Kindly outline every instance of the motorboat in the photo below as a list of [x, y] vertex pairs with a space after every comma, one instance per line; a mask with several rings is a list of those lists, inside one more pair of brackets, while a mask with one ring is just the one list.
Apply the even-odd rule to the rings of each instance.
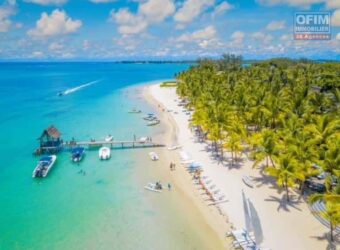
[[109, 135], [105, 137], [105, 141], [108, 142], [114, 141], [113, 140], [113, 136], [109, 134]]
[[139, 140], [140, 143], [144, 143], [148, 141], [148, 137], [141, 137]]
[[99, 150], [99, 158], [102, 160], [108, 160], [111, 156], [110, 148], [106, 147], [101, 147]]
[[156, 120], [152, 121], [149, 121], [147, 124], [147, 126], [154, 126], [159, 124], [160, 122], [160, 120]]
[[157, 117], [153, 116], [148, 116], [150, 117], [144, 117], [143, 119], [147, 121], [152, 121], [157, 120]]
[[135, 108], [131, 110], [127, 113], [140, 113], [143, 111], [139, 110], [138, 110]]
[[152, 161], [156, 161], [160, 159], [159, 158], [158, 155], [154, 152], [150, 152], [149, 155]]
[[85, 148], [83, 147], [75, 147], [77, 148], [73, 148], [71, 152], [72, 153], [71, 158], [72, 161], [75, 162], [80, 162], [82, 159], [85, 153]]
[[42, 177], [43, 178], [47, 176], [50, 170], [54, 164], [57, 158], [57, 156], [55, 155], [51, 155], [49, 156], [45, 156], [40, 159], [36, 167], [33, 172], [32, 177], [34, 178], [38, 177]]
[[144, 188], [150, 191], [161, 193], [162, 191], [162, 185], [158, 183], [149, 183], [145, 186], [144, 187]]

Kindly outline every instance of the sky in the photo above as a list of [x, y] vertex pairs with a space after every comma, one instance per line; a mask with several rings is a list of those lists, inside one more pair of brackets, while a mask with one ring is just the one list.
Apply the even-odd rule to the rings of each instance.
[[[201, 57], [217, 57], [224, 53], [240, 54], [249, 59], [263, 59], [275, 57], [283, 57], [340, 60], [340, 0], [192, 0], [36, 0], [5, 0], [0, 3], [0, 60], [41, 60], [51, 61], [78, 60], [90, 61], [143, 60], [189, 60]], [[294, 13], [302, 11], [326, 11], [331, 13], [332, 39], [324, 41], [298, 41], [293, 38]]]

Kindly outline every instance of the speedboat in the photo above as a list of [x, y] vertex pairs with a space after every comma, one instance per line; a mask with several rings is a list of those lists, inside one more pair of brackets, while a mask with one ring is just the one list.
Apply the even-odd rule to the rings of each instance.
[[160, 120], [156, 120], [152, 121], [149, 121], [147, 124], [147, 126], [154, 126], [159, 124], [160, 122]]
[[111, 156], [110, 148], [106, 147], [101, 147], [99, 150], [99, 158], [102, 160], [108, 160]]
[[144, 187], [144, 188], [150, 191], [157, 192], [161, 193], [162, 191], [162, 186], [161, 184], [149, 183], [145, 186]]
[[128, 112], [131, 113], [141, 113], [141, 110], [138, 110], [135, 108], [130, 111]]
[[113, 136], [109, 134], [109, 135], [105, 137], [105, 141], [108, 142], [113, 141]]
[[152, 161], [156, 161], [160, 159], [159, 158], [158, 155], [154, 152], [150, 152], [149, 155]]
[[77, 147], [72, 149], [72, 153], [71, 160], [74, 162], [80, 162], [82, 159], [85, 153], [85, 148], [83, 147]]
[[157, 117], [153, 116], [148, 116], [150, 117], [144, 117], [143, 119], [147, 121], [152, 121], [157, 120]]
[[55, 155], [51, 155], [49, 156], [45, 156], [40, 159], [36, 167], [33, 172], [32, 177], [34, 178], [38, 177], [42, 177], [43, 178], [47, 176], [50, 170], [54, 164], [57, 158], [57, 156]]

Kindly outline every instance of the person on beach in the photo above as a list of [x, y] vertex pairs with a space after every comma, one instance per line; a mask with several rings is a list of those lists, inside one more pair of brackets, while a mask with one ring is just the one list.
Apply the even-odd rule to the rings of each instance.
[[172, 184], [168, 183], [168, 188], [169, 192], [171, 189], [171, 185]]
[[170, 164], [170, 171], [172, 171], [172, 161]]

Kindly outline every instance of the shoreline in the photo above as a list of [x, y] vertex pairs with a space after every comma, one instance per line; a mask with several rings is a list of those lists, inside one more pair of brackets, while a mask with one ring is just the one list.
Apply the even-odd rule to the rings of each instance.
[[[212, 216], [212, 210], [202, 198], [195, 195], [199, 192], [192, 182], [188, 177], [189, 175], [182, 166], [177, 165], [183, 172], [183, 176], [187, 176], [177, 184], [187, 190], [187, 194], [196, 205], [199, 203], [209, 209], [201, 209], [207, 222], [221, 238], [234, 227], [237, 229], [252, 227], [255, 234], [256, 241], [259, 246], [271, 249], [324, 249], [333, 247], [325, 238], [328, 229], [319, 222], [311, 213], [303, 197], [292, 191], [292, 203], [285, 203], [284, 194], [277, 187], [275, 181], [262, 173], [261, 169], [252, 169], [252, 162], [242, 155], [242, 162], [235, 167], [228, 164], [220, 163], [215, 160], [207, 150], [207, 144], [196, 142], [188, 126], [188, 118], [177, 105], [175, 101], [178, 97], [175, 92], [175, 88], [161, 88], [158, 84], [146, 86], [144, 92], [149, 92], [145, 96], [152, 99], [158, 105], [177, 112], [162, 112], [172, 120], [170, 123], [176, 128], [175, 132], [175, 136], [179, 144], [183, 146], [183, 150], [190, 154], [193, 159], [203, 164], [204, 175], [208, 176], [223, 192], [227, 197], [227, 202], [219, 205], [221, 213], [228, 215], [229, 221], [228, 226], [222, 229], [221, 225], [217, 225], [221, 218], [225, 218], [221, 214], [219, 218]], [[256, 186], [252, 188], [247, 187], [242, 180], [242, 175], [251, 175], [256, 181]], [[193, 191], [187, 188], [194, 185]], [[226, 152], [227, 157], [230, 154]]]
[[[228, 221], [228, 219], [224, 213], [215, 206], [210, 205], [206, 200], [208, 196], [204, 196], [203, 192], [199, 189], [197, 185], [193, 183], [192, 176], [181, 166], [178, 154], [178, 150], [171, 151], [166, 149], [160, 151], [160, 158], [168, 158], [167, 164], [173, 161], [176, 165], [176, 170], [174, 171], [167, 170], [170, 175], [177, 192], [181, 192], [184, 197], [196, 208], [199, 215], [206, 223], [208, 228], [212, 230], [219, 240], [219, 244], [225, 249], [230, 249], [232, 242], [231, 240], [225, 237], [225, 234], [233, 229], [232, 225]], [[165, 106], [154, 97], [151, 92], [152, 86], [158, 86], [161, 82], [156, 84], [144, 86], [142, 91], [144, 99], [152, 106], [155, 108], [160, 116], [161, 123], [165, 128], [166, 133], [160, 136], [166, 145], [173, 145], [178, 144], [178, 134], [180, 130], [176, 122], [170, 113], [164, 112]]]

